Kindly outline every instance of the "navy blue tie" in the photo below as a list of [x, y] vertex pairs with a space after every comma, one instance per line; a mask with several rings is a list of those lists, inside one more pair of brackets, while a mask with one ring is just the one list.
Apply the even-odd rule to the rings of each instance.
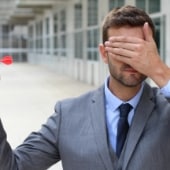
[[118, 159], [120, 155], [124, 145], [124, 141], [125, 142], [129, 127], [128, 121], [127, 117], [128, 119], [128, 115], [130, 111], [132, 108], [132, 106], [128, 103], [124, 104], [121, 104], [119, 107], [120, 113], [120, 117], [118, 122], [117, 133], [117, 140], [116, 149], [116, 153], [118, 157]]

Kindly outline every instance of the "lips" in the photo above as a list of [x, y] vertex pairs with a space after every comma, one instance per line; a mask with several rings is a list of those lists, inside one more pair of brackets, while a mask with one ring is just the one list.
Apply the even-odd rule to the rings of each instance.
[[137, 72], [135, 69], [131, 68], [129, 69], [124, 70], [126, 71], [133, 72]]
[[131, 67], [128, 67], [124, 68], [124, 72], [125, 71], [133, 73], [137, 73], [137, 71]]

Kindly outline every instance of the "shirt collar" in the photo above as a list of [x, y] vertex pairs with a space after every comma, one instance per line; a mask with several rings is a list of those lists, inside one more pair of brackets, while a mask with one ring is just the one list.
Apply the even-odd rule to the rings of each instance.
[[[105, 93], [105, 97], [106, 105], [113, 111], [115, 111], [122, 103], [126, 103], [125, 102], [121, 100], [116, 96], [112, 93], [108, 87], [109, 77], [108, 77], [105, 82], [105, 86], [104, 89]], [[139, 101], [143, 91], [144, 83], [145, 82], [143, 82], [141, 87], [139, 91], [133, 98], [126, 102], [127, 103], [131, 104], [134, 109], [135, 109]]]

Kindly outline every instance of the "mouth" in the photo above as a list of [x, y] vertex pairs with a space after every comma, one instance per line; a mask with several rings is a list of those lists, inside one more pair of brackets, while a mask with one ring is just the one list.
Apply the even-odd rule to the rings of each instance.
[[138, 73], [137, 72], [135, 69], [131, 68], [127, 69], [125, 69], [125, 71], [134, 73]]
[[124, 71], [132, 73], [138, 73], [138, 71], [137, 71], [128, 65], [129, 66], [124, 67]]

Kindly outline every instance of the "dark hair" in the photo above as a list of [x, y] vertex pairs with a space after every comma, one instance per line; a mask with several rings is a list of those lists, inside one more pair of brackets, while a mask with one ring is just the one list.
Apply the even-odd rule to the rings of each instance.
[[145, 22], [149, 22], [148, 23], [152, 31], [153, 35], [154, 38], [155, 34], [155, 30], [154, 25], [151, 18], [149, 16], [144, 10], [138, 8], [133, 6], [127, 5], [128, 6], [119, 7], [112, 10], [108, 13], [104, 20], [102, 29], [103, 43], [108, 40], [108, 29], [113, 27], [118, 28], [122, 27], [123, 26], [137, 27], [141, 26], [141, 27], [143, 26]]

